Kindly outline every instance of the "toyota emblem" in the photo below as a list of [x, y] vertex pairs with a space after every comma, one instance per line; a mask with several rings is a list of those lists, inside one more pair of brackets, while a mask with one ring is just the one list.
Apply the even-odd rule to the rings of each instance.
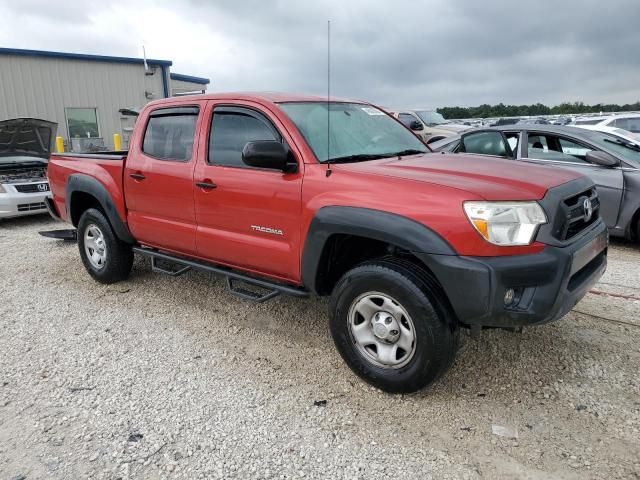
[[48, 191], [48, 185], [46, 183], [42, 183], [37, 185], [37, 189], [41, 192], [45, 192]]
[[589, 198], [585, 199], [583, 203], [584, 213], [584, 221], [587, 222], [592, 218], [593, 212], [593, 208], [591, 202]]

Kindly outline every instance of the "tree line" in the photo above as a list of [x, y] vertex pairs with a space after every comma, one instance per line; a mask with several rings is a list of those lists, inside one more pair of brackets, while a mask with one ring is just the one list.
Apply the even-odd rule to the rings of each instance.
[[619, 105], [615, 104], [602, 104], [588, 105], [582, 102], [567, 102], [551, 107], [538, 103], [530, 105], [505, 105], [502, 103], [495, 105], [484, 104], [476, 107], [446, 107], [438, 108], [437, 111], [447, 119], [483, 118], [494, 117], [505, 117], [547, 115], [566, 115], [588, 113], [613, 112], [640, 111], [640, 100], [632, 104]]

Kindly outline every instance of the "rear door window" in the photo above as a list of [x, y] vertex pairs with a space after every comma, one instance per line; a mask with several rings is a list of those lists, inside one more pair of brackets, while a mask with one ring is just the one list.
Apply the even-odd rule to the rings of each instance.
[[567, 162], [574, 163], [587, 163], [585, 159], [586, 154], [591, 148], [567, 138], [556, 135], [529, 133], [528, 138], [528, 158], [535, 159]]
[[186, 162], [191, 159], [194, 141], [195, 128], [198, 112], [198, 107], [186, 107], [184, 108], [174, 108], [160, 109], [152, 112], [145, 131], [142, 148], [144, 153], [154, 158], [162, 160]]

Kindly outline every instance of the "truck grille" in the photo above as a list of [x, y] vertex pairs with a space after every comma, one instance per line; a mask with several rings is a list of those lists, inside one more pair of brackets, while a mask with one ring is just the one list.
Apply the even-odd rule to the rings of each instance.
[[[556, 231], [556, 238], [563, 241], [573, 238], [598, 220], [600, 211], [600, 202], [595, 188], [590, 189], [570, 197], [564, 200], [561, 205], [559, 214], [564, 220], [560, 226]], [[589, 216], [587, 209], [588, 204], [591, 206], [591, 213]]]
[[32, 211], [46, 209], [46, 206], [44, 202], [36, 202], [38, 203], [20, 204], [17, 205], [17, 209], [19, 212]]
[[49, 185], [46, 183], [40, 183], [36, 184], [14, 185], [17, 191], [21, 193], [43, 193], [49, 191]]

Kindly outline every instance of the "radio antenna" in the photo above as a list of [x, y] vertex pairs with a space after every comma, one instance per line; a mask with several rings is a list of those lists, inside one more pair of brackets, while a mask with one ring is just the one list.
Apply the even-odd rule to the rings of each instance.
[[330, 20], [327, 20], [327, 160], [327, 164], [326, 177], [328, 177], [332, 174], [330, 159], [331, 159], [330, 154]]

